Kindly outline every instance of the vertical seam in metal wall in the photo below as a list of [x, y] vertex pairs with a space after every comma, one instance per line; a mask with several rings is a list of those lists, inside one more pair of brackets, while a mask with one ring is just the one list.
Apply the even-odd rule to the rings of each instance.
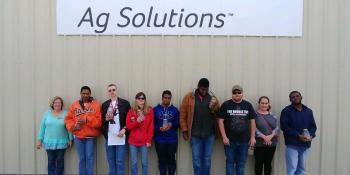
[[[33, 48], [33, 54], [35, 63], [37, 63], [36, 43], [35, 41], [36, 36], [35, 29], [35, 20], [36, 22], [35, 14], [36, 2], [37, 1], [33, 0], [32, 5], [33, 5], [32, 10], [33, 19], [32, 23], [33, 29], [33, 37], [34, 39], [32, 40]], [[35, 106], [34, 110], [33, 121], [35, 121], [34, 124], [34, 135], [35, 137], [33, 139], [35, 144], [37, 139], [37, 134], [38, 128], [36, 120], [37, 116], [37, 109]], [[37, 156], [38, 151], [36, 150], [34, 154], [34, 173], [37, 174], [38, 172], [38, 166], [37, 168], [38, 162], [37, 163], [38, 154]], [[33, 69], [32, 73], [33, 77], [33, 82], [35, 82], [37, 81], [36, 74], [36, 70], [37, 72], [36, 65], [38, 64], [33, 64]], [[37, 100], [36, 91], [36, 87], [37, 83], [33, 83], [33, 92], [34, 96], [33, 101], [33, 103], [34, 105]]]
[[[339, 113], [339, 109], [341, 108], [339, 104], [340, 97], [339, 94], [340, 94], [339, 91], [341, 90], [340, 85], [340, 80], [341, 68], [338, 66], [341, 64], [339, 64], [341, 57], [339, 43], [341, 40], [339, 38], [341, 30], [340, 31], [341, 27], [338, 26], [336, 35], [338, 35], [337, 38], [337, 52], [333, 54], [337, 55], [334, 57], [337, 58], [336, 61], [337, 73], [335, 74], [336, 78], [337, 84], [336, 90], [337, 88], [336, 94], [336, 98], [337, 98], [336, 102], [337, 110], [335, 111], [337, 120], [336, 125], [337, 130], [336, 131], [336, 141], [335, 143], [336, 153], [335, 163], [334, 174], [337, 174], [337, 170], [339, 170], [340, 169], [338, 164], [339, 140], [340, 136], [339, 138], [340, 127], [339, 129], [340, 123], [339, 125], [340, 120]], [[339, 20], [340, 15], [339, 15], [341, 11], [339, 7], [339, 0], [334, 2], [338, 4], [336, 4], [336, 6], [337, 24], [341, 25], [344, 23], [340, 23]]]
[[[323, 104], [324, 96], [323, 97], [324, 90], [324, 86], [323, 88], [324, 83], [324, 70], [322, 70], [322, 76], [323, 78], [321, 78], [321, 86], [320, 90], [321, 104], [320, 103], [321, 109], [320, 124], [321, 126], [319, 130], [320, 140], [320, 148], [319, 152], [322, 153], [318, 155], [320, 155], [319, 163], [319, 171], [320, 175], [322, 175], [323, 174], [322, 169], [323, 156], [322, 151], [323, 153], [323, 147], [322, 140], [323, 142], [322, 132], [323, 134], [322, 129], [324, 124], [323, 123], [323, 117], [322, 117], [324, 113], [322, 109], [324, 106], [324, 102]], [[321, 47], [321, 65], [322, 69], [325, 67], [324, 49], [324, 42], [322, 42]], [[324, 36], [324, 32], [325, 20], [324, 15], [322, 18], [322, 25], [321, 23], [322, 36]], [[325, 0], [323, 0], [322, 3], [322, 11], [324, 12], [325, 10]], [[324, 37], [322, 38], [324, 41]], [[322, 13], [324, 14], [326, 13]]]
[[[21, 126], [20, 128], [21, 123], [20, 122], [21, 118], [19, 110], [16, 110], [15, 115], [16, 116], [17, 116], [18, 127], [17, 132], [18, 130], [17, 147], [17, 154], [18, 162], [17, 173], [20, 174], [21, 172], [21, 148], [20, 149], [21, 143]], [[12, 0], [13, 4], [12, 9], [13, 7], [12, 15], [15, 19], [14, 18], [14, 23], [12, 24], [13, 28], [13, 34], [14, 32], [17, 36], [19, 32], [17, 26], [21, 26], [19, 24], [19, 15], [16, 15], [17, 12], [18, 14], [19, 5], [18, 5], [20, 0]], [[14, 39], [15, 44], [16, 45], [11, 48], [12, 49], [15, 61], [15, 69], [17, 72], [20, 68], [19, 53], [20, 52], [14, 51], [15, 49], [20, 50], [19, 47], [20, 38], [18, 37], [15, 38], [17, 39]], [[21, 85], [20, 81], [20, 77], [17, 73], [17, 78], [16, 78], [13, 90], [16, 92], [20, 92], [16, 90], [19, 88], [18, 87]], [[18, 96], [18, 94], [14, 95], [17, 96]]]
[[[0, 27], [0, 57], [2, 64], [0, 64], [1, 69], [0, 72], [0, 80], [1, 82], [5, 82], [4, 79], [5, 76], [3, 75], [5, 74], [4, 67], [4, 63], [6, 58], [5, 57], [3, 53], [4, 43], [4, 31], [3, 27]], [[1, 165], [1, 169], [0, 174], [5, 173], [4, 168], [5, 170], [5, 161], [4, 157], [5, 149], [3, 142], [6, 140], [2, 139], [1, 144], [2, 142], [1, 148], [1, 152], [3, 156], [2, 155], [0, 159]], [[0, 9], [1, 7], [0, 16], [0, 23], [3, 24], [4, 22], [4, 1], [2, 1], [0, 0]], [[4, 129], [5, 117], [1, 117], [1, 130], [1, 138], [5, 138], [4, 131], [5, 131]], [[5, 106], [4, 98], [2, 98], [0, 103], [0, 115], [3, 116], [4, 116], [4, 104]], [[1, 93], [4, 93], [4, 90], [2, 90]]]

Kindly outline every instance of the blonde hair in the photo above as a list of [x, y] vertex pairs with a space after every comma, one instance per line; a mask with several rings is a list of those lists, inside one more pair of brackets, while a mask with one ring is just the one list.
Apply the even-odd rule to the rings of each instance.
[[145, 114], [147, 114], [149, 111], [149, 107], [147, 103], [146, 96], [143, 92], [138, 92], [135, 96], [135, 102], [133, 107], [131, 108], [135, 111], [137, 111], [139, 109], [138, 106], [137, 101], [136, 101], [138, 97], [143, 96], [145, 99], [145, 101], [143, 109]]
[[58, 96], [56, 96], [54, 97], [50, 100], [50, 106], [52, 110], [54, 109], [53, 104], [54, 106], [54, 103], [58, 98], [61, 102], [61, 111], [63, 108], [64, 103], [62, 98]]

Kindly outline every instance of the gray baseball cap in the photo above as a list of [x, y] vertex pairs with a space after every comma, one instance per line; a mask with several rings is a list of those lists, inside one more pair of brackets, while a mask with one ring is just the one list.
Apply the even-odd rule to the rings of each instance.
[[234, 85], [232, 88], [232, 92], [236, 90], [243, 91], [243, 88], [239, 85]]

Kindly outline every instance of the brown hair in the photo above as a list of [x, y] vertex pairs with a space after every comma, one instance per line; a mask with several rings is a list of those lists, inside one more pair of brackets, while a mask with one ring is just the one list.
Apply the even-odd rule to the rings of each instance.
[[135, 102], [133, 108], [134, 111], [137, 111], [138, 109], [138, 105], [136, 101], [138, 97], [143, 96], [145, 99], [145, 101], [143, 109], [145, 114], [147, 114], [149, 111], [149, 106], [148, 106], [145, 93], [141, 92], [138, 92], [135, 96]]
[[[267, 100], [270, 104], [270, 99], [266, 96], [261, 96], [258, 101], [259, 105], [262, 99], [267, 99]], [[271, 107], [271, 106], [269, 103], [267, 111], [270, 111]]]
[[54, 109], [53, 104], [54, 106], [54, 103], [58, 98], [61, 102], [61, 111], [63, 108], [64, 103], [62, 98], [58, 96], [56, 96], [54, 97], [50, 100], [50, 106], [52, 110]]

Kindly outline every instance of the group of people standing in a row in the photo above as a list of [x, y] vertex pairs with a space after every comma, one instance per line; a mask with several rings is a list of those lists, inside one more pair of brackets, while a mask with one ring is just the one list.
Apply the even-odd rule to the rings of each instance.
[[136, 94], [133, 107], [127, 100], [118, 97], [116, 84], [110, 84], [107, 88], [109, 99], [101, 105], [91, 96], [91, 89], [85, 85], [80, 90], [81, 98], [70, 106], [68, 111], [63, 110], [63, 99], [59, 97], [54, 97], [50, 104], [51, 109], [44, 113], [40, 126], [37, 148], [43, 147], [47, 150], [48, 162], [48, 174], [63, 174], [64, 168], [64, 155], [65, 149], [71, 147], [75, 143], [79, 158], [79, 174], [84, 175], [93, 174], [96, 145], [96, 138], [102, 133], [105, 138], [105, 146], [110, 175], [125, 175], [125, 158], [127, 147], [129, 147], [131, 170], [132, 175], [138, 175], [138, 157], [141, 161], [143, 175], [148, 175], [148, 150], [154, 140], [156, 150], [158, 157], [158, 167], [161, 175], [174, 175], [176, 171], [176, 155], [178, 144], [178, 128], [180, 127], [184, 140], [189, 140], [191, 145], [194, 175], [210, 175], [211, 159], [215, 139], [221, 136], [225, 151], [226, 159], [226, 175], [243, 175], [249, 147], [254, 147], [255, 165], [255, 173], [269, 175], [272, 170], [271, 164], [277, 145], [279, 127], [283, 130], [286, 146], [285, 155], [288, 175], [300, 175], [305, 174], [305, 166], [310, 147], [311, 141], [315, 136], [316, 126], [312, 110], [301, 103], [302, 97], [299, 91], [292, 91], [289, 95], [291, 104], [281, 111], [280, 123], [275, 116], [269, 112], [271, 107], [269, 98], [265, 96], [260, 97], [258, 101], [258, 108], [256, 112], [250, 102], [243, 99], [243, 88], [238, 85], [232, 87], [232, 98], [221, 104], [215, 96], [209, 92], [209, 81], [205, 78], [201, 78], [194, 92], [189, 92], [183, 99], [179, 110], [171, 104], [172, 93], [166, 89], [162, 94], [162, 102], [153, 108], [147, 103], [146, 96], [142, 91]]

